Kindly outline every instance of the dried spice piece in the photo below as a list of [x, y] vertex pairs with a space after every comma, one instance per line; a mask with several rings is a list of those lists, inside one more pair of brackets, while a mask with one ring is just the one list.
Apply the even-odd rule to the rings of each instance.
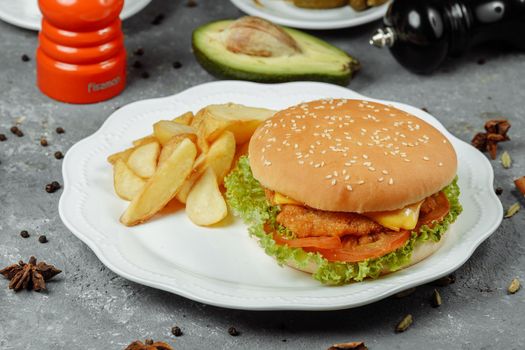
[[394, 295], [396, 299], [397, 298], [403, 298], [412, 294], [416, 291], [416, 288], [411, 288], [406, 290], [405, 290]]
[[65, 132], [65, 130], [61, 127], [57, 127], [56, 129], [56, 133], [59, 134], [64, 134]]
[[61, 186], [57, 181], [53, 181], [45, 186], [45, 189], [47, 193], [53, 193], [60, 189], [61, 187]]
[[145, 52], [143, 48], [137, 48], [133, 53], [135, 54], [133, 55], [139, 56], [143, 56]]
[[20, 236], [23, 238], [29, 238], [30, 236], [30, 235], [27, 230], [23, 230], [20, 232]]
[[40, 140], [40, 145], [44, 147], [47, 147], [49, 144], [46, 138], [42, 137]]
[[141, 69], [143, 66], [141, 61], [136, 60], [136, 62], [135, 60], [132, 66], [133, 66], [133, 68], [137, 69]]
[[174, 336], [178, 337], [183, 335], [183, 333], [180, 327], [176, 326], [175, 326], [173, 327], [172, 327], [171, 331]]
[[329, 348], [326, 350], [368, 350], [368, 347], [365, 346], [364, 342], [347, 342], [349, 343], [344, 343], [334, 344]]
[[481, 151], [488, 151], [492, 159], [496, 159], [497, 153], [497, 143], [510, 140], [507, 134], [511, 126], [507, 119], [494, 119], [486, 122], [485, 127], [486, 132], [484, 133], [480, 132], [475, 135], [471, 142], [472, 145], [477, 148]]
[[48, 240], [46, 236], [44, 235], [40, 235], [38, 239], [39, 242], [44, 244], [48, 242]]
[[436, 286], [440, 286], [442, 287], [447, 286], [451, 284], [455, 283], [456, 280], [455, 275], [451, 274], [447, 276], [446, 276], [432, 282], [431, 284]]
[[434, 289], [431, 300], [431, 305], [435, 308], [440, 307], [442, 303], [442, 299], [440, 294], [437, 289]]
[[58, 160], [63, 159], [64, 157], [63, 153], [59, 151], [58, 151], [54, 153], [54, 157]]
[[30, 57], [26, 54], [24, 54], [21, 56], [21, 60], [24, 62], [26, 62], [30, 61]]
[[501, 187], [497, 187], [495, 190], [496, 195], [498, 195], [498, 196], [502, 194], [503, 193], [503, 189]]
[[506, 169], [510, 168], [512, 164], [512, 160], [509, 153], [506, 151], [504, 151], [501, 156], [500, 160], [503, 167]]
[[5, 134], [0, 134], [0, 142], [3, 142], [7, 140], [7, 136], [6, 138]]
[[523, 176], [514, 180], [514, 183], [516, 187], [520, 192], [521, 194], [525, 196], [525, 176]]
[[410, 314], [408, 314], [396, 325], [395, 330], [398, 333], [406, 331], [411, 325], [413, 322], [413, 316]]
[[509, 285], [507, 290], [509, 294], [515, 294], [520, 288], [521, 287], [520, 282], [517, 278], [514, 278]]
[[425, 107], [423, 107], [420, 109], [427, 113], [429, 113], [429, 110]]
[[126, 347], [125, 350], [175, 350], [170, 345], [164, 342], [152, 342], [154, 341], [150, 339], [146, 339], [144, 343], [138, 340], [133, 342]]
[[509, 218], [515, 215], [520, 209], [521, 208], [519, 203], [517, 202], [516, 202], [508, 208], [504, 217], [505, 218]]
[[240, 334], [236, 328], [234, 327], [230, 327], [228, 330], [229, 335], [234, 336], [238, 336]]
[[165, 15], [163, 14], [158, 14], [153, 20], [151, 23], [153, 25], [160, 25], [163, 21], [165, 19]]
[[178, 61], [174, 61], [176, 62], [173, 62], [173, 68], [176, 69], [180, 69], [182, 67], [182, 63]]
[[24, 134], [21, 129], [16, 126], [14, 126], [10, 128], [10, 131], [14, 134], [19, 137], [23, 137], [24, 135]]
[[186, 5], [186, 7], [191, 7], [189, 8], [196, 7], [198, 5], [196, 1], [197, 0], [187, 0]]
[[151, 76], [150, 75], [149, 73], [145, 71], [146, 72], [142, 72], [141, 75], [141, 76], [143, 79], [147, 79]]
[[46, 282], [58, 274], [62, 272], [62, 271], [42, 261], [37, 263], [37, 259], [33, 256], [31, 256], [27, 264], [21, 261], [17, 264], [12, 265], [0, 270], [0, 274], [10, 280], [9, 287], [15, 291], [19, 291], [23, 289], [31, 290], [32, 289], [38, 292], [46, 289]]

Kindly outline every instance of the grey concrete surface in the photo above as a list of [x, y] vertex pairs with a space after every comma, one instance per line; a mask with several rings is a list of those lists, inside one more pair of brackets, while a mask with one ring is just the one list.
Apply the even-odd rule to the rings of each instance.
[[[525, 289], [510, 297], [505, 288], [514, 276], [525, 282], [525, 209], [504, 222], [494, 235], [479, 247], [469, 261], [456, 272], [457, 283], [440, 289], [444, 304], [436, 310], [428, 304], [434, 286], [421, 286], [412, 296], [401, 299], [391, 298], [355, 309], [332, 312], [253, 312], [228, 310], [204, 305], [164, 292], [130, 282], [109, 271], [86, 246], [66, 229], [58, 217], [57, 206], [61, 191], [50, 195], [44, 191], [45, 184], [54, 180], [61, 181], [61, 161], [54, 159], [53, 153], [58, 150], [65, 152], [76, 142], [93, 133], [116, 108], [140, 99], [170, 95], [214, 78], [200, 68], [191, 54], [190, 36], [194, 27], [212, 20], [241, 16], [240, 12], [227, 1], [199, 0], [197, 8], [186, 8], [183, 1], [154, 0], [144, 11], [124, 23], [130, 65], [136, 58], [130, 52], [142, 46], [146, 53], [140, 58], [151, 77], [143, 80], [139, 71], [129, 68], [129, 84], [122, 95], [103, 103], [79, 106], [55, 102], [42, 95], [35, 86], [35, 62], [36, 34], [0, 22], [0, 132], [10, 139], [0, 144], [0, 266], [4, 266], [32, 255], [56, 265], [64, 271], [49, 287], [48, 293], [21, 292], [16, 294], [7, 289], [7, 281], [0, 278], [0, 349], [123, 349], [131, 340], [149, 338], [171, 342], [178, 349], [325, 349], [332, 343], [363, 339], [371, 349], [525, 349]], [[402, 69], [387, 52], [369, 48], [367, 40], [377, 23], [354, 29], [317, 32], [320, 36], [353, 54], [361, 60], [363, 69], [349, 87], [366, 95], [403, 102], [426, 108], [457, 136], [468, 141], [487, 119], [494, 116], [507, 116], [513, 124], [510, 134], [512, 141], [501, 145], [501, 149], [509, 151], [514, 160], [512, 168], [505, 171], [497, 160], [492, 162], [496, 173], [495, 185], [505, 189], [500, 198], [505, 208], [518, 200], [525, 207], [525, 201], [513, 187], [512, 178], [525, 174], [525, 85], [524, 81], [525, 55], [507, 48], [491, 46], [475, 50], [459, 59], [448, 62], [444, 68], [432, 76], [416, 76]], [[414, 316], [414, 324], [406, 333], [394, 334], [393, 327], [407, 312]], [[18, 121], [25, 135], [21, 138], [14, 137], [8, 129]], [[169, 331], [176, 324], [185, 332], [182, 337], [174, 338]], [[151, 26], [151, 21], [160, 12], [167, 17], [161, 25]], [[242, 334], [232, 338], [226, 331], [234, 325]], [[51, 144], [46, 149], [38, 144], [41, 136], [46, 136]], [[45, 234], [50, 242], [41, 245], [37, 239], [38, 234]], [[22, 239], [18, 233], [24, 229], [30, 232], [31, 238]], [[176, 59], [184, 64], [178, 71], [171, 67]], [[53, 131], [61, 125], [67, 132], [60, 136]], [[20, 56], [25, 53], [31, 57], [31, 62], [22, 62]], [[487, 61], [482, 65], [476, 63], [481, 57]]]

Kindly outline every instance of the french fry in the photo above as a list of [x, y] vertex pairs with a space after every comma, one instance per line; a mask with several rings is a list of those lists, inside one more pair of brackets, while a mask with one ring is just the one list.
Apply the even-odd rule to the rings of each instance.
[[137, 147], [153, 142], [157, 142], [157, 140], [155, 136], [153, 135], [150, 135], [143, 137], [132, 142], [133, 146]]
[[240, 157], [246, 155], [248, 155], [249, 151], [249, 142], [247, 142], [237, 147], [233, 162], [232, 163], [232, 167], [234, 167], [237, 163]]
[[156, 142], [152, 142], [135, 148], [127, 160], [127, 164], [135, 173], [141, 177], [146, 178], [152, 177], [156, 170], [158, 157], [160, 152], [160, 144]]
[[194, 184], [209, 166], [213, 170], [216, 175], [217, 181], [219, 185], [223, 182], [224, 178], [228, 173], [231, 168], [235, 153], [236, 145], [233, 133], [226, 131], [210, 146], [208, 153], [203, 153], [195, 163], [193, 172], [188, 178], [177, 195], [177, 199], [182, 203], [186, 203], [187, 197], [191, 190]]
[[175, 136], [162, 147], [159, 157], [157, 166], [159, 166], [165, 161], [184, 139], [189, 138], [192, 142], [196, 143], [197, 141], [197, 136], [194, 134], [181, 134], [183, 135], [179, 135]]
[[204, 173], [195, 184], [188, 195], [186, 206], [186, 212], [191, 221], [196, 224], [202, 226], [208, 226], [219, 222], [227, 216], [228, 212], [227, 206], [225, 200], [220, 191], [213, 169], [209, 166]]
[[190, 111], [191, 112], [187, 112], [173, 119], [172, 121], [181, 124], [190, 126], [194, 117], [193, 113]]
[[192, 124], [197, 130], [197, 134], [199, 137], [199, 146], [206, 152], [207, 145], [216, 140], [226, 129], [234, 133], [237, 144], [242, 144], [248, 142], [256, 128], [265, 120], [274, 114], [276, 111], [260, 108], [254, 108], [232, 103], [226, 103], [228, 104], [210, 105], [200, 110], [194, 118]]
[[122, 199], [130, 201], [141, 191], [144, 186], [146, 182], [145, 180], [135, 174], [127, 165], [124, 160], [118, 159], [114, 165], [114, 188], [117, 195]]
[[109, 156], [108, 156], [107, 160], [110, 164], [114, 165], [118, 160], [122, 160], [126, 163], [128, 159], [135, 149], [135, 147], [131, 147], [123, 151], [115, 153]]
[[132, 201], [129, 206], [120, 219], [121, 223], [127, 226], [132, 226], [146, 221], [167, 205], [175, 196], [178, 191], [191, 171], [197, 154], [197, 147], [188, 139], [184, 139], [179, 145], [162, 164], [151, 178], [147, 182], [142, 190]]
[[183, 135], [196, 134], [195, 129], [190, 126], [179, 123], [173, 121], [165, 120], [161, 120], [153, 125], [154, 133], [155, 137], [162, 146], [169, 142], [169, 140], [178, 135]]

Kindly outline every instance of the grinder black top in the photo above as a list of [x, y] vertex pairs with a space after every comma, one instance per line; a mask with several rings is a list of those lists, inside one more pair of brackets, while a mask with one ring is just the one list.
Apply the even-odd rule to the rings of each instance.
[[393, 55], [404, 67], [416, 73], [429, 73], [436, 69], [448, 56], [455, 56], [460, 54], [470, 47], [483, 42], [499, 40], [507, 42], [521, 49], [525, 49], [525, 0], [394, 0], [390, 6], [384, 18], [384, 27], [377, 30], [369, 42], [376, 47], [389, 47]]

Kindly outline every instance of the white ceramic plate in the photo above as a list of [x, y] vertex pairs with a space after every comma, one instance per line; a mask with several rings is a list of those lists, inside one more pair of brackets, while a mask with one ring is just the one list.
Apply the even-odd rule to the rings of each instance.
[[353, 10], [349, 5], [341, 8], [318, 10], [297, 8], [290, 1], [282, 0], [259, 0], [260, 6], [253, 0], [230, 0], [234, 5], [247, 14], [264, 18], [275, 23], [287, 26], [304, 29], [336, 29], [357, 26], [376, 20], [384, 16], [388, 7], [388, 3], [359, 12]]
[[[173, 96], [136, 102], [123, 107], [113, 113], [95, 134], [79, 142], [68, 151], [63, 164], [64, 189], [59, 206], [59, 213], [66, 226], [79, 238], [87, 244], [104, 264], [116, 273], [135, 282], [172, 292], [200, 302], [230, 308], [260, 310], [291, 309], [298, 310], [327, 310], [354, 307], [373, 302], [405, 289], [419, 285], [441, 277], [460, 267], [471, 255], [478, 245], [497, 229], [502, 219], [502, 207], [493, 190], [493, 171], [485, 156], [471, 146], [449, 134], [436, 119], [421, 110], [404, 104], [370, 99], [342, 87], [321, 83], [304, 82], [270, 85], [243, 82], [223, 81], [200, 85]], [[217, 228], [201, 228], [192, 224], [183, 211], [162, 217], [132, 228], [121, 225], [118, 220], [128, 203], [114, 195], [111, 166], [105, 161], [108, 155], [128, 147], [131, 141], [151, 132], [151, 125], [161, 119], [172, 118], [189, 110], [195, 112], [208, 104], [233, 102], [254, 106], [281, 109], [300, 102], [326, 97], [356, 98], [387, 103], [418, 116], [443, 131], [453, 143], [459, 158], [459, 182], [464, 211], [446, 235], [443, 247], [429, 258], [409, 268], [380, 278], [338, 287], [323, 286], [306, 274], [287, 267], [280, 267], [249, 237], [245, 226], [238, 219]]]
[[[36, 0], [0, 0], [0, 19], [6, 22], [19, 27], [31, 30], [40, 30], [42, 17]], [[140, 11], [152, 1], [150, 0], [126, 0], [121, 15], [121, 19], [127, 19]]]

